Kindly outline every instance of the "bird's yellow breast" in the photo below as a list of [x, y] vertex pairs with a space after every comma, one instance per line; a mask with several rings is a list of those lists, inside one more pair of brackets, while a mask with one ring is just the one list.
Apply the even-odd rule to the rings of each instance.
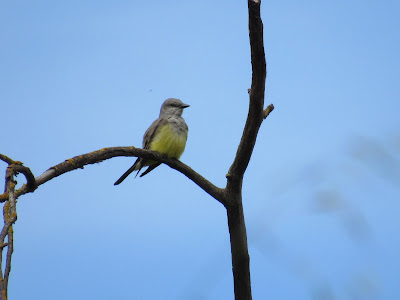
[[187, 133], [180, 131], [173, 130], [170, 124], [166, 124], [157, 133], [150, 145], [149, 149], [165, 154], [169, 157], [179, 159], [184, 151], [187, 139]]

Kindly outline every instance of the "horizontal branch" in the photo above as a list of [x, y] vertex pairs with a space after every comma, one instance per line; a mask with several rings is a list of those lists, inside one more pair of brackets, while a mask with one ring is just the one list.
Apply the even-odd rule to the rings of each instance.
[[[175, 159], [169, 158], [157, 152], [134, 147], [108, 147], [82, 155], [76, 156], [50, 168], [35, 179], [37, 187], [50, 180], [65, 173], [78, 169], [82, 169], [86, 165], [98, 163], [111, 158], [123, 156], [128, 157], [141, 157], [161, 162], [180, 172], [225, 206], [224, 190], [217, 187], [209, 181], [185, 164]], [[26, 183], [20, 189], [15, 192], [15, 196], [18, 197], [31, 191]], [[8, 197], [5, 193], [0, 196], [0, 202], [6, 201]]]

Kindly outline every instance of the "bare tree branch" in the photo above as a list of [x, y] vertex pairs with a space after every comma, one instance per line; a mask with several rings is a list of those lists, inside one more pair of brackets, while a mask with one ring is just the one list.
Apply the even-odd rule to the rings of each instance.
[[235, 158], [227, 174], [227, 184], [225, 189], [227, 196], [227, 210], [228, 224], [230, 236], [235, 297], [236, 300], [252, 300], [250, 272], [250, 259], [248, 251], [247, 235], [243, 210], [242, 197], [242, 187], [243, 177], [250, 160], [253, 151], [260, 126], [262, 122], [274, 108], [272, 104], [263, 111], [264, 103], [266, 73], [266, 65], [263, 40], [263, 26], [260, 14], [260, 1], [254, 0], [248, 0], [249, 22], [249, 34], [251, 51], [252, 79], [251, 89], [248, 90], [250, 97], [248, 114], [242, 137], [237, 150]]
[[[180, 172], [190, 179], [205, 191], [225, 206], [225, 203], [224, 193], [222, 189], [217, 187], [209, 181], [185, 164], [178, 160], [169, 158], [157, 152], [133, 147], [108, 147], [82, 155], [76, 156], [50, 168], [42, 174], [36, 178], [35, 183], [37, 187], [50, 180], [65, 173], [78, 169], [82, 169], [85, 165], [97, 163], [114, 157], [123, 156], [137, 156], [161, 162]], [[32, 191], [28, 186], [28, 184], [24, 184], [20, 189], [15, 192], [15, 196], [18, 197]], [[0, 196], [0, 202], [5, 202], [8, 198], [8, 194], [5, 193]]]
[[27, 183], [26, 185], [29, 192], [33, 192], [36, 188], [36, 183], [35, 178], [33, 174], [29, 168], [22, 165], [22, 163], [20, 164], [13, 164], [10, 166], [14, 172], [15, 173], [22, 173], [25, 177], [27, 181]]
[[266, 119], [270, 113], [274, 110], [274, 106], [275, 105], [272, 104], [268, 105], [266, 109], [263, 112], [264, 115], [263, 116], [264, 119]]
[[[11, 270], [11, 262], [13, 250], [13, 230], [12, 225], [16, 222], [17, 218], [16, 207], [16, 198], [14, 194], [15, 185], [14, 176], [15, 170], [14, 172], [13, 167], [17, 166], [15, 162], [8, 166], [6, 173], [6, 184], [5, 191], [8, 195], [8, 202], [6, 202], [3, 208], [3, 212], [4, 224], [2, 231], [1, 229], [0, 238], [1, 249], [0, 252], [0, 300], [7, 300], [7, 295], [9, 275]], [[2, 267], [3, 263], [3, 251], [6, 244], [7, 246], [7, 251], [5, 263], [6, 263], [5, 267], [4, 276], [3, 275]], [[5, 243], [5, 238], [8, 237], [7, 243]]]
[[[7, 184], [9, 176], [19, 174], [17, 173], [22, 173], [25, 177], [27, 181], [26, 187], [27, 191], [28, 192], [32, 192], [36, 189], [36, 185], [35, 178], [33, 174], [29, 168], [24, 166], [21, 162], [12, 160], [12, 159], [0, 153], [0, 159], [9, 164], [8, 170], [6, 176], [6, 182], [5, 187], [7, 187]], [[5, 194], [0, 195], [0, 202], [5, 202], [8, 198], [8, 194], [5, 190]]]
[[5, 162], [10, 165], [11, 164], [15, 163], [11, 158], [7, 157], [7, 156], [0, 153], [0, 160], [4, 161]]
[[259, 129], [265, 115], [263, 110], [264, 102], [265, 85], [266, 75], [266, 65], [263, 38], [263, 26], [260, 14], [260, 1], [248, 0], [249, 22], [249, 34], [251, 50], [252, 79], [251, 89], [249, 91], [250, 96], [248, 117], [247, 118], [242, 137], [233, 163], [231, 166], [227, 175], [227, 191], [236, 190], [241, 189], [243, 176], [251, 157], [254, 147]]

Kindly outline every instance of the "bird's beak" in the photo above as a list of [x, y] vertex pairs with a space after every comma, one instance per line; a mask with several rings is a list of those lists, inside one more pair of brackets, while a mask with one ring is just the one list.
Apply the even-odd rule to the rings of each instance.
[[191, 105], [186, 104], [182, 104], [181, 107], [182, 108], [186, 108], [190, 106]]

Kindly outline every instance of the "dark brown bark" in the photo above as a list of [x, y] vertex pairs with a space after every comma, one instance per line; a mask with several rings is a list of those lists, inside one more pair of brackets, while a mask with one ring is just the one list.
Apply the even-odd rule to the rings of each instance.
[[242, 201], [240, 200], [237, 205], [228, 206], [227, 209], [228, 224], [230, 237], [232, 261], [232, 269], [234, 280], [234, 287], [235, 299], [252, 299], [251, 291], [250, 270], [250, 258], [248, 252], [247, 236], [243, 211]]
[[263, 41], [263, 26], [260, 14], [260, 1], [252, 0], [248, 0], [249, 20], [249, 34], [251, 50], [252, 76], [252, 83], [249, 92], [250, 98], [248, 115], [241, 140], [233, 163], [231, 166], [227, 175], [227, 184], [226, 188], [227, 196], [227, 212], [231, 246], [232, 264], [234, 280], [235, 300], [248, 300], [252, 299], [250, 274], [250, 260], [248, 252], [247, 236], [243, 210], [242, 197], [242, 185], [244, 173], [249, 163], [253, 151], [260, 126], [262, 122], [274, 108], [272, 104], [264, 110], [264, 102], [266, 71], [266, 65]]

